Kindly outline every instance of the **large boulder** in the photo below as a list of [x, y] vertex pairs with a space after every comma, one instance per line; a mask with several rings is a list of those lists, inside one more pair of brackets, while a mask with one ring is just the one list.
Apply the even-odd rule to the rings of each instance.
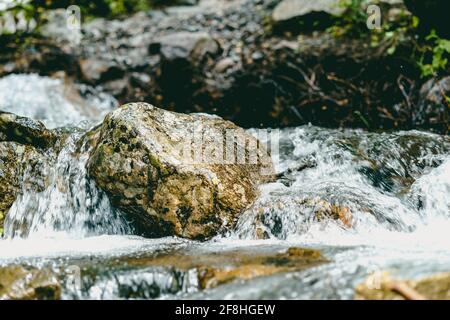
[[173, 235], [195, 239], [203, 239], [213, 236], [224, 227], [233, 226], [238, 215], [252, 204], [259, 192], [258, 185], [272, 176], [273, 170], [271, 159], [266, 150], [261, 146], [257, 147], [258, 141], [243, 130], [232, 123], [218, 117], [200, 114], [180, 114], [163, 110], [145, 103], [132, 103], [123, 106], [109, 114], [93, 135], [97, 135], [88, 165], [89, 174], [94, 178], [98, 186], [107, 192], [115, 205], [126, 212], [144, 234], [150, 236], [160, 236]]

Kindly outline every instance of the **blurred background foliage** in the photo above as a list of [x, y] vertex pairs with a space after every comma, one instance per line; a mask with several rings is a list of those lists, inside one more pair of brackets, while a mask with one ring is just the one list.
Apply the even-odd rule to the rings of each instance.
[[[394, 54], [398, 46], [408, 41], [414, 44], [413, 57], [423, 77], [435, 76], [441, 71], [447, 69], [450, 52], [450, 40], [443, 37], [432, 28], [420, 28], [434, 20], [420, 21], [417, 15], [426, 9], [422, 8], [422, 3], [414, 0], [405, 0], [409, 2], [418, 2], [417, 9], [412, 15], [408, 12], [394, 20], [383, 17], [382, 28], [370, 30], [366, 27], [367, 14], [363, 8], [369, 3], [374, 3], [383, 6], [382, 1], [372, 0], [341, 0], [340, 5], [345, 8], [345, 12], [327, 31], [336, 36], [344, 36], [354, 38], [367, 38], [372, 47], [377, 47], [381, 44], [388, 49], [387, 54]], [[9, 41], [24, 41], [27, 35], [39, 35], [39, 29], [46, 21], [46, 12], [55, 9], [67, 8], [71, 5], [78, 5], [81, 10], [82, 23], [97, 17], [114, 18], [135, 13], [139, 11], [147, 11], [157, 7], [196, 2], [195, 0], [97, 0], [5, 0], [0, 3], [0, 37], [7, 37]], [[5, 42], [3, 38], [0, 42]]]
[[175, 0], [87, 0], [5, 0], [0, 5], [0, 16], [8, 15], [17, 20], [23, 18], [29, 22], [34, 19], [33, 25], [29, 25], [26, 31], [31, 31], [32, 26], [38, 27], [44, 22], [42, 18], [47, 10], [66, 8], [72, 5], [76, 5], [80, 7], [83, 19], [88, 20], [97, 17], [101, 17], [112, 18], [141, 11], [147, 11], [154, 7], [158, 7], [179, 4], [181, 4], [185, 1]]

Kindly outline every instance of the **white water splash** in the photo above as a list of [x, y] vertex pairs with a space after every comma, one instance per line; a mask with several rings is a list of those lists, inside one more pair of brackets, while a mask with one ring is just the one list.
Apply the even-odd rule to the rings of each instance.
[[[450, 202], [450, 138], [416, 131], [387, 134], [374, 134], [356, 130], [333, 130], [307, 126], [283, 130], [282, 135], [279, 172], [292, 168], [280, 181], [263, 187], [262, 194], [253, 207], [240, 217], [234, 236], [244, 239], [251, 239], [263, 232], [269, 237], [305, 243], [344, 245], [380, 245], [407, 246], [412, 244], [411, 240], [439, 247], [448, 246], [450, 241], [443, 226], [449, 226]], [[317, 219], [314, 214], [328, 203], [350, 209], [353, 227], [345, 226], [342, 221], [331, 219]], [[301, 164], [311, 164], [300, 171], [294, 169]]]
[[[65, 237], [82, 238], [88, 236], [103, 234], [130, 234], [132, 230], [124, 220], [119, 212], [111, 206], [109, 199], [101, 190], [97, 188], [93, 180], [88, 178], [86, 166], [88, 159], [88, 151], [82, 152], [77, 152], [76, 144], [81, 135], [77, 133], [72, 135], [67, 139], [66, 144], [53, 163], [49, 163], [45, 171], [47, 186], [44, 191], [40, 192], [25, 189], [17, 198], [10, 209], [5, 222], [4, 234], [6, 238], [27, 237]], [[85, 149], [82, 145], [80, 150]]]
[[[35, 74], [12, 74], [0, 79], [0, 110], [11, 112], [23, 116], [42, 121], [49, 128], [76, 125], [82, 121], [93, 120], [97, 121], [102, 119], [109, 111], [116, 107], [118, 103], [114, 98], [86, 85], [75, 85], [65, 84], [62, 80], [48, 77], [39, 76]], [[81, 97], [80, 92], [85, 96]]]

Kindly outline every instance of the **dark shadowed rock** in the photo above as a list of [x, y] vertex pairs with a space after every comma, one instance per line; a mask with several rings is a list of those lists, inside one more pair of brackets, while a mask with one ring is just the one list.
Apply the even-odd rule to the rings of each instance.
[[[235, 220], [242, 211], [250, 206], [258, 195], [258, 185], [273, 174], [272, 162], [264, 147], [257, 148], [257, 140], [235, 125], [218, 117], [199, 114], [179, 114], [163, 110], [144, 103], [132, 103], [123, 106], [107, 116], [99, 129], [97, 142], [91, 154], [88, 166], [90, 175], [96, 180], [98, 186], [108, 192], [114, 203], [124, 211], [143, 228], [143, 233], [153, 236], [175, 235], [190, 238], [207, 238], [213, 236], [223, 227], [234, 225]], [[239, 164], [236, 159], [245, 162]], [[224, 163], [226, 155], [228, 163]]]
[[29, 118], [23, 117], [10, 113], [0, 111], [0, 141], [12, 141], [27, 145], [31, 145], [35, 147], [44, 148], [52, 146], [56, 140], [56, 136], [43, 125], [40, 121], [36, 121]]
[[420, 101], [414, 115], [414, 121], [416, 125], [427, 128], [430, 128], [445, 132], [449, 128], [447, 128], [449, 116], [450, 96], [450, 77], [445, 77], [440, 80], [432, 79], [424, 84], [420, 91]]

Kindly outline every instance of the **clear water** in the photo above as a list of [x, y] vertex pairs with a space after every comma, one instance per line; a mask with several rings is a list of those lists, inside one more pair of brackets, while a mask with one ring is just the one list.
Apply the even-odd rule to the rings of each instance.
[[[253, 298], [279, 298], [352, 299], [356, 285], [372, 272], [386, 269], [401, 277], [416, 277], [440, 271], [450, 271], [450, 137], [415, 131], [390, 133], [369, 133], [358, 130], [337, 130], [303, 126], [281, 130], [280, 161], [276, 163], [278, 172], [286, 172], [277, 182], [262, 186], [260, 197], [252, 208], [242, 214], [235, 229], [228, 234], [203, 243], [174, 238], [146, 239], [132, 235], [132, 230], [111, 205], [106, 197], [86, 175], [87, 147], [76, 150], [84, 130], [75, 130], [62, 151], [47, 168], [49, 180], [47, 189], [39, 193], [24, 190], [24, 194], [15, 201], [5, 225], [6, 238], [0, 241], [0, 264], [23, 263], [39, 266], [50, 266], [63, 274], [68, 267], [76, 266], [81, 269], [81, 284], [76, 289], [65, 283], [63, 298], [99, 299], [106, 298]], [[181, 271], [174, 268], [148, 266], [130, 263], [130, 259], [147, 259], [157, 252], [179, 250], [193, 253], [248, 249], [277, 252], [292, 246], [306, 246], [320, 249], [332, 262], [303, 271], [235, 282], [205, 291], [198, 290], [196, 270]], [[56, 116], [49, 92], [53, 87], [28, 87], [37, 102], [26, 108], [28, 96], [5, 93], [5, 89], [17, 84], [17, 75], [0, 79], [0, 102], [13, 112], [48, 120], [52, 127], [67, 125], [68, 118]], [[317, 218], [316, 212], [327, 203], [344, 208], [351, 214], [351, 226], [330, 217]], [[89, 117], [72, 115], [75, 119], [99, 121], [104, 114], [100, 113]], [[37, 82], [54, 81], [44, 77], [33, 76]], [[266, 240], [258, 240], [258, 230], [264, 232]], [[36, 115], [34, 108], [45, 110]], [[66, 99], [60, 106], [69, 106]]]

